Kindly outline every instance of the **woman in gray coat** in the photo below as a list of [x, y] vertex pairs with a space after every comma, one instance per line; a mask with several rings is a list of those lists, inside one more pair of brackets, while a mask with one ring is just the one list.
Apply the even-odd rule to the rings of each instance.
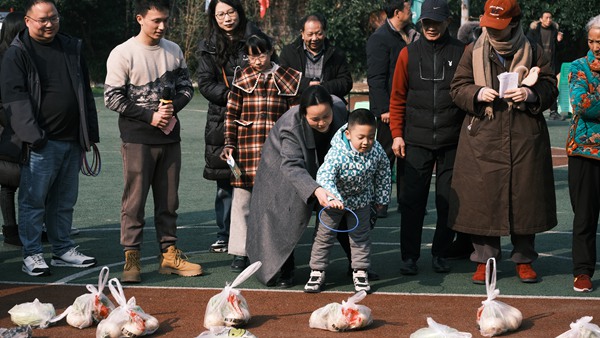
[[[292, 108], [279, 119], [271, 131], [264, 145], [256, 176], [251, 202], [247, 236], [247, 252], [250, 262], [262, 261], [262, 267], [255, 273], [259, 281], [270, 286], [277, 284], [282, 287], [291, 286], [293, 266], [293, 251], [309, 222], [316, 202], [325, 207], [328, 203], [327, 198], [334, 195], [320, 187], [315, 180], [317, 171], [329, 147], [329, 143], [334, 134], [347, 120], [347, 111], [343, 102], [337, 97], [333, 97], [321, 86], [312, 86], [303, 92], [299, 105]], [[276, 283], [274, 278], [281, 268], [281, 273]]]

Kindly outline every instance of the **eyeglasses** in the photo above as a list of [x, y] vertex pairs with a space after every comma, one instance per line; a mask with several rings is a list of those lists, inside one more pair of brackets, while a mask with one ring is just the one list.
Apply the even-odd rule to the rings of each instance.
[[442, 71], [441, 78], [434, 75], [436, 75], [437, 74], [432, 74], [435, 76], [430, 78], [424, 77], [423, 78], [422, 68], [422, 64], [420, 59], [419, 63], [420, 79], [424, 81], [443, 81], [445, 78], [445, 63], [443, 63], [442, 67]]
[[28, 18], [38, 23], [43, 26], [45, 26], [49, 23], [55, 24], [59, 23], [60, 19], [60, 16], [53, 16], [48, 18], [36, 19], [33, 18], [29, 16], [25, 16]]
[[268, 53], [260, 53], [262, 54], [254, 55], [248, 55], [248, 59], [250, 62], [254, 62], [258, 60], [262, 61], [260, 62], [266, 61], [267, 57], [268, 57]]
[[237, 15], [237, 11], [233, 8], [225, 12], [220, 12], [215, 14], [215, 17], [220, 21], [224, 20], [224, 19], [226, 15], [230, 17], [231, 18], [235, 17]]

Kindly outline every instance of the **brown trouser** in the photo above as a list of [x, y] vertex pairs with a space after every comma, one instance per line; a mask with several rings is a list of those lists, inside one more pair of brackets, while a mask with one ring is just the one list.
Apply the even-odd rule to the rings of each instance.
[[143, 241], [143, 229], [145, 222], [145, 206], [150, 187], [152, 188], [154, 203], [154, 220], [157, 240], [162, 251], [177, 242], [176, 231], [177, 210], [179, 205], [178, 192], [181, 164], [181, 152], [180, 143], [154, 145], [127, 143], [123, 143], [121, 149], [123, 161], [124, 190], [122, 198], [121, 221], [121, 244], [125, 250], [139, 250]]

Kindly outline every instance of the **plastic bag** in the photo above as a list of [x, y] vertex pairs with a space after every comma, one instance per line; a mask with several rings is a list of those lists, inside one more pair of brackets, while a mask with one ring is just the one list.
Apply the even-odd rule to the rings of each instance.
[[590, 322], [594, 318], [590, 316], [585, 316], [570, 324], [571, 329], [556, 337], [557, 338], [600, 338], [600, 327], [597, 325]]
[[11, 316], [12, 322], [20, 326], [24, 326], [29, 325], [33, 327], [46, 328], [52, 323], [56, 322], [62, 319], [66, 314], [57, 317], [54, 307], [51, 303], [41, 303], [37, 298], [32, 302], [24, 303], [16, 305], [8, 311]]
[[8, 329], [4, 328], [0, 328], [0, 338], [31, 338], [32, 336], [32, 330], [31, 326], [27, 325], [28, 326], [24, 326], [16, 327]]
[[431, 317], [427, 317], [427, 322], [429, 327], [420, 329], [411, 334], [409, 338], [471, 338], [472, 336], [470, 333], [462, 332], [448, 326], [435, 322]]
[[227, 337], [250, 338], [257, 338], [257, 337], [245, 329], [221, 326], [212, 327], [207, 331], [202, 332], [197, 338], [215, 338]]
[[504, 332], [517, 330], [520, 326], [522, 321], [522, 313], [517, 309], [507, 304], [495, 299], [500, 293], [496, 286], [496, 262], [494, 258], [489, 258], [486, 264], [486, 283], [487, 299], [482, 302], [482, 306], [477, 310], [477, 323], [479, 326], [480, 332], [483, 336], [490, 337], [504, 333]]
[[109, 314], [115, 307], [108, 297], [102, 292], [108, 280], [109, 272], [109, 268], [105, 266], [100, 270], [98, 281], [98, 286], [97, 290], [91, 283], [85, 286], [90, 292], [76, 298], [73, 304], [67, 309], [68, 313], [66, 319], [68, 324], [74, 327], [81, 329], [88, 327], [108, 317]]
[[342, 301], [342, 304], [336, 303], [331, 303], [314, 311], [309, 320], [309, 327], [322, 329], [336, 332], [364, 328], [372, 323], [371, 309], [365, 306], [356, 304], [366, 297], [367, 293], [363, 290], [351, 296], [347, 301]]
[[119, 305], [118, 307], [111, 311], [107, 318], [99, 322], [96, 332], [96, 338], [120, 338], [135, 337], [152, 334], [158, 329], [159, 325], [158, 320], [154, 317], [144, 312], [140, 306], [136, 305], [135, 297], [131, 297], [127, 302], [122, 287], [118, 279], [114, 278], [109, 281], [108, 285], [111, 293]]
[[212, 297], [209, 301], [206, 308], [204, 320], [204, 327], [208, 329], [221, 326], [236, 327], [247, 323], [251, 317], [247, 302], [236, 287], [245, 281], [261, 267], [262, 263], [259, 261], [252, 264], [239, 274], [235, 280], [230, 285], [226, 284], [225, 288], [218, 294]]

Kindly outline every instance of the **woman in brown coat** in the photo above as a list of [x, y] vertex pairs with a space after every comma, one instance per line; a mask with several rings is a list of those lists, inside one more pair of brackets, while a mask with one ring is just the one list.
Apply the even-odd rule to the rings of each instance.
[[[555, 195], [549, 136], [542, 112], [551, 106], [557, 96], [556, 80], [541, 47], [533, 45], [524, 35], [520, 25], [521, 12], [517, 0], [487, 0], [481, 25], [484, 29], [478, 40], [466, 48], [451, 85], [451, 94], [456, 104], [468, 113], [463, 123], [456, 157], [450, 202], [449, 226], [457, 231], [471, 234], [475, 250], [470, 259], [479, 265], [472, 279], [475, 284], [485, 284], [485, 263], [489, 257], [501, 258], [500, 236], [510, 235], [513, 246], [510, 259], [517, 264], [517, 273], [522, 282], [537, 282], [537, 275], [530, 265], [538, 256], [534, 246], [535, 234], [553, 228], [557, 224]], [[530, 70], [531, 75], [524, 79], [519, 76], [519, 87], [505, 91], [500, 98], [498, 75], [504, 72], [518, 72], [523, 69]]]

